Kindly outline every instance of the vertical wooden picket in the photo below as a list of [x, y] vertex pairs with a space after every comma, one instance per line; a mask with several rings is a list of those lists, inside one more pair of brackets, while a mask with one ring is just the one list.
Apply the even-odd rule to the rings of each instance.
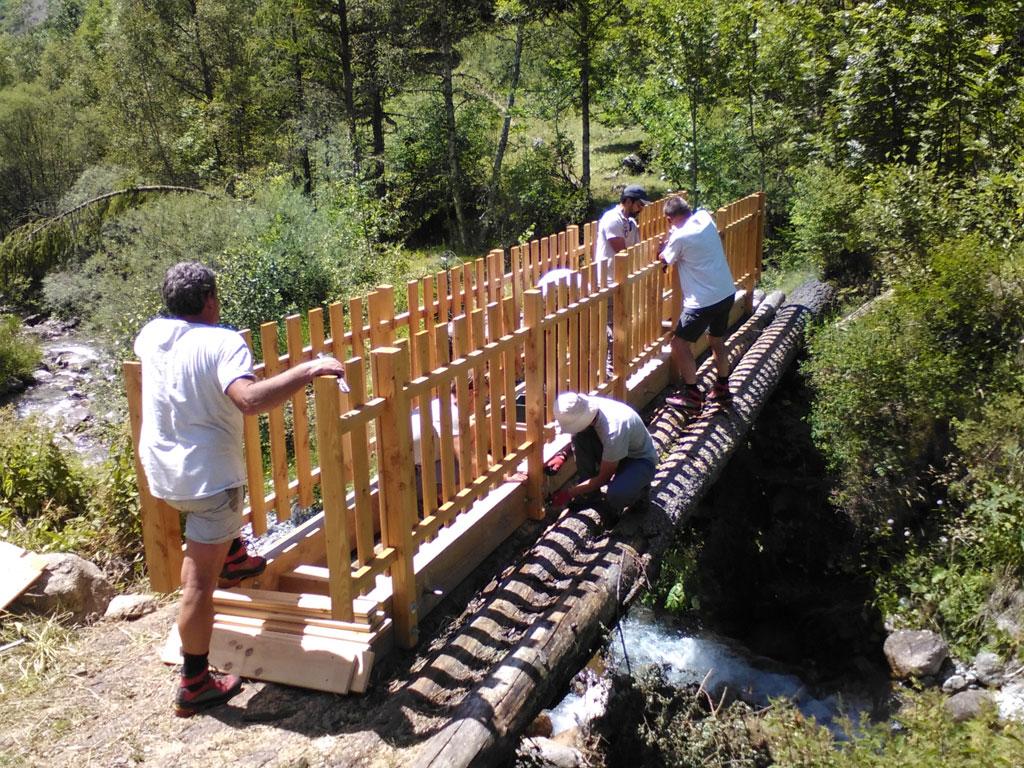
[[[302, 388], [291, 397], [293, 421], [293, 443], [298, 491], [298, 502], [301, 507], [308, 508], [313, 505], [313, 492], [310, 450], [310, 437], [306, 395], [306, 389]], [[302, 327], [302, 319], [300, 315], [291, 315], [286, 318], [286, 332], [289, 367], [294, 367], [304, 362]]]
[[382, 528], [382, 546], [394, 548], [396, 555], [390, 566], [392, 584], [392, 615], [395, 642], [402, 648], [414, 648], [418, 638], [418, 606], [413, 561], [415, 549], [412, 533], [416, 503], [414, 482], [409, 400], [406, 389], [409, 379], [409, 362], [407, 348], [384, 347], [371, 352], [378, 396], [384, 399], [380, 420], [378, 472], [383, 493]]
[[[288, 473], [288, 462], [284, 410], [284, 406], [280, 405], [270, 410], [268, 415], [271, 462], [271, 475], [275, 500], [274, 507], [278, 520], [290, 520], [291, 512]], [[261, 325], [260, 332], [266, 376], [270, 378], [283, 370], [277, 346], [277, 322], [269, 322]]]
[[123, 370], [127, 396], [141, 511], [143, 543], [147, 569], [152, 589], [159, 592], [171, 592], [179, 586], [182, 560], [180, 515], [163, 501], [152, 496], [139, 458], [139, 441], [142, 419], [142, 364], [133, 361], [124, 363]]
[[525, 385], [526, 399], [527, 439], [530, 443], [527, 466], [526, 512], [531, 519], [543, 519], [544, 513], [543, 484], [544, 404], [543, 381], [544, 340], [542, 324], [543, 320], [542, 297], [540, 291], [532, 289], [524, 293], [524, 319], [527, 330], [525, 355], [526, 359], [526, 378]]
[[321, 376], [314, 380], [317, 440], [320, 458], [326, 556], [328, 565], [331, 618], [344, 621], [353, 621], [351, 570], [351, 547], [348, 526], [348, 511], [346, 503], [347, 480], [345, 470], [345, 459], [340, 428], [341, 413], [337, 377]]
[[[266, 502], [265, 495], [263, 458], [258, 415], [243, 415], [243, 441], [250, 509], [250, 518], [253, 534], [259, 537], [267, 532]], [[252, 348], [251, 333], [245, 329], [241, 334], [251, 352]]]
[[629, 295], [627, 282], [629, 270], [629, 256], [625, 253], [621, 252], [614, 257], [614, 263], [616, 286], [614, 290], [613, 311], [613, 374], [615, 378], [613, 385], [613, 398], [625, 402], [628, 358], [629, 320]]

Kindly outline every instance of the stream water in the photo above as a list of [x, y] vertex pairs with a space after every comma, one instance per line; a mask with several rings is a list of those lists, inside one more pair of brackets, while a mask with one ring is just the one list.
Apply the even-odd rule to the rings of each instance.
[[[646, 665], [656, 665], [661, 669], [667, 682], [678, 687], [701, 683], [716, 702], [728, 692], [754, 707], [767, 707], [772, 700], [782, 698], [793, 704], [805, 715], [828, 727], [837, 738], [846, 738], [847, 720], [854, 730], [863, 719], [870, 716], [887, 692], [887, 685], [870, 685], [861, 680], [839, 679], [824, 683], [811, 683], [800, 669], [756, 655], [739, 642], [711, 632], [684, 627], [669, 617], [657, 616], [648, 609], [634, 608], [612, 634], [606, 659], [610, 671], [635, 674]], [[550, 712], [554, 734], [580, 726], [601, 714], [608, 689], [607, 677], [599, 677], [583, 694], [570, 693]]]
[[107, 453], [107, 447], [100, 435], [105, 425], [120, 420], [123, 416], [113, 411], [98, 413], [96, 393], [99, 388], [118, 385], [114, 361], [97, 344], [55, 324], [43, 325], [37, 331], [42, 352], [42, 362], [33, 375], [34, 382], [23, 391], [9, 394], [0, 399], [0, 405], [12, 405], [19, 419], [34, 416], [55, 430], [58, 438], [76, 451], [86, 463], [98, 463]]

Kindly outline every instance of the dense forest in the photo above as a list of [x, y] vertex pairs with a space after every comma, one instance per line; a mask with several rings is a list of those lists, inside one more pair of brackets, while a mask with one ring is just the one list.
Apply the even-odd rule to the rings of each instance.
[[[803, 370], [814, 396], [809, 421], [828, 465], [832, 505], [854, 526], [861, 567], [874, 578], [876, 604], [894, 626], [931, 627], [967, 656], [986, 646], [1008, 657], [1024, 653], [1024, 632], [997, 621], [1024, 577], [1024, 6], [1020, 0], [829, 0], [622, 0], [493, 0], [0, 0], [0, 313], [0, 383], [19, 380], [36, 364], [18, 319], [33, 313], [76, 318], [119, 351], [159, 305], [154, 283], [166, 265], [185, 258], [207, 261], [221, 274], [226, 322], [244, 328], [507, 245], [594, 217], [631, 180], [658, 192], [680, 188], [710, 207], [762, 188], [768, 193], [768, 280], [815, 273], [839, 286], [844, 319], [815, 328]], [[36, 436], [37, 429], [0, 410], [0, 534], [41, 548], [68, 543], [116, 553], [129, 547], [135, 532], [111, 506], [132, 507], [131, 473], [123, 456], [97, 477]], [[120, 519], [97, 545], [95, 519]]]

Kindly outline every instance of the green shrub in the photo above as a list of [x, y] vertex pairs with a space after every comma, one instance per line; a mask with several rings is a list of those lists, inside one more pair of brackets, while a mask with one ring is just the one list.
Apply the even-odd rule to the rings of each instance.
[[772, 764], [781, 768], [868, 768], [896, 766], [903, 768], [935, 768], [939, 766], [955, 766], [963, 768], [1012, 768], [1020, 764], [1024, 726], [1015, 721], [998, 721], [994, 708], [981, 717], [964, 723], [954, 723], [944, 709], [945, 696], [936, 690], [911, 695], [892, 723], [884, 722], [860, 726], [849, 740], [836, 746], [826, 730], [790, 707], [772, 708], [765, 719], [762, 731], [767, 736]]
[[573, 183], [568, 170], [571, 166], [574, 149], [571, 142], [563, 136], [557, 136], [553, 144], [536, 144], [518, 147], [510, 155], [502, 171], [501, 182], [494, 205], [484, 212], [488, 229], [496, 239], [495, 245], [507, 247], [564, 229], [568, 223], [582, 220], [586, 212], [586, 194]]
[[836, 281], [842, 285], [851, 285], [861, 282], [869, 276], [873, 268], [870, 252], [865, 248], [854, 212], [860, 207], [863, 191], [861, 185], [850, 179], [841, 171], [821, 163], [814, 162], [797, 171], [790, 218], [791, 231], [790, 238], [795, 251], [815, 264], [824, 279]]
[[8, 315], [0, 315], [0, 395], [13, 383], [27, 378], [38, 365], [40, 360], [39, 346], [21, 334], [21, 324], [17, 317]]
[[142, 545], [138, 497], [131, 443], [126, 431], [116, 436], [109, 457], [99, 466], [84, 467], [71, 449], [61, 449], [53, 432], [33, 418], [20, 419], [9, 408], [0, 410], [0, 537], [32, 551], [73, 551], [95, 562], [117, 580], [141, 575]]
[[978, 236], [967, 236], [932, 248], [925, 268], [912, 280], [898, 283], [892, 297], [880, 299], [870, 311], [847, 323], [828, 327], [813, 335], [808, 366], [817, 395], [811, 418], [815, 437], [840, 477], [840, 502], [852, 512], [876, 511], [867, 520], [872, 526], [892, 513], [921, 501], [927, 467], [944, 467], [951, 447], [950, 432], [953, 419], [965, 418], [979, 406], [979, 393], [991, 389], [1024, 334], [1024, 281], [1016, 277], [1024, 252], [1006, 252], [983, 243]]

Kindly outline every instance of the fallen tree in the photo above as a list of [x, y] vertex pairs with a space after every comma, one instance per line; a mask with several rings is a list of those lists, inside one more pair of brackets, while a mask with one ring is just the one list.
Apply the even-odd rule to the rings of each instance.
[[[676, 527], [682, 524], [717, 478], [800, 349], [808, 317], [821, 310], [832, 296], [828, 287], [814, 281], [801, 287], [784, 307], [781, 293], [768, 297], [727, 342], [733, 370], [730, 380], [734, 404], [689, 421], [658, 398], [648, 407], [649, 426], [661, 456], [648, 513], [628, 516], [605, 535], [595, 510], [562, 514], [523, 558], [483, 591], [482, 604], [402, 692], [409, 706], [450, 709], [450, 720], [420, 746], [414, 766], [493, 766], [511, 759], [518, 735], [586, 661], [656, 569]], [[709, 360], [701, 367], [700, 376], [708, 380], [713, 374]]]

